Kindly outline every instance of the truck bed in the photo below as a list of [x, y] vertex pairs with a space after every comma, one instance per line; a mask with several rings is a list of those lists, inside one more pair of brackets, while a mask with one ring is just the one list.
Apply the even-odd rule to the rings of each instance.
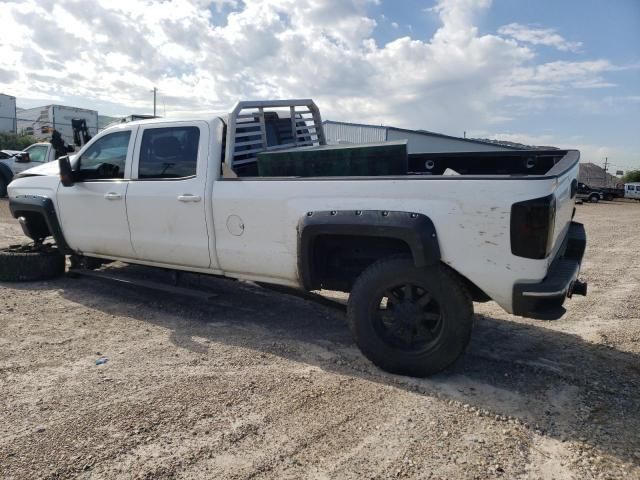
[[[564, 159], [567, 164], [573, 163], [576, 152], [569, 150], [552, 150], [532, 150], [481, 152], [429, 153], [408, 154], [406, 171], [400, 172], [393, 176], [429, 177], [444, 176], [546, 176], [562, 168], [560, 164]], [[256, 177], [263, 178], [284, 177], [333, 177], [342, 175], [326, 174], [326, 168], [316, 168], [317, 174], [313, 174], [313, 168], [298, 168], [302, 175], [277, 175], [277, 169], [259, 172], [257, 164], [251, 163], [235, 169], [239, 177]], [[391, 176], [376, 172], [397, 171], [398, 162], [396, 156], [388, 158], [393, 167], [372, 169], [369, 175], [354, 174], [342, 176], [355, 177]], [[341, 159], [332, 157], [340, 150], [318, 149], [316, 153], [326, 155], [326, 163], [335, 163]], [[300, 149], [301, 154], [314, 152], [309, 149]], [[381, 163], [385, 160], [377, 157], [376, 162]], [[318, 159], [313, 157], [313, 163], [318, 165]], [[334, 168], [336, 172], [344, 169]], [[363, 149], [368, 148], [363, 144]]]
[[226, 140], [222, 154], [223, 177], [266, 178], [378, 177], [427, 176], [534, 176], [547, 175], [564, 159], [574, 155], [566, 155], [571, 151], [554, 149], [542, 150], [521, 150], [477, 152], [431, 153], [407, 154], [406, 140], [379, 143], [327, 145], [319, 112], [314, 102], [309, 99], [279, 101], [255, 101], [239, 102], [226, 119], [220, 118], [225, 124], [224, 136]]

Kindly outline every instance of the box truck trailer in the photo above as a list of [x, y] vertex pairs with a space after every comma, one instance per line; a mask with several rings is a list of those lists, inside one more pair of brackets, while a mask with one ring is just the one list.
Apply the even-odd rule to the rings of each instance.
[[[65, 143], [72, 145], [74, 144], [79, 145], [78, 139], [74, 139], [74, 120], [84, 120], [86, 123], [87, 132], [91, 138], [96, 135], [98, 130], [98, 112], [93, 110], [57, 105], [49, 105], [45, 106], [33, 108], [20, 111], [17, 122], [18, 132], [35, 136], [38, 140], [47, 141], [51, 139], [51, 135], [54, 129], [60, 133]], [[75, 133], [79, 129], [75, 127]]]

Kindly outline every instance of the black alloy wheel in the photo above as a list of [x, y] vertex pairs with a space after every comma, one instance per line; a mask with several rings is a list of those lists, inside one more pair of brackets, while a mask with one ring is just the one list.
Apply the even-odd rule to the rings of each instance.
[[430, 293], [421, 286], [410, 283], [406, 283], [388, 289], [374, 301], [372, 315], [375, 320], [374, 326], [377, 330], [380, 337], [393, 347], [416, 353], [428, 350], [437, 340], [442, 330], [443, 318], [439, 305]]

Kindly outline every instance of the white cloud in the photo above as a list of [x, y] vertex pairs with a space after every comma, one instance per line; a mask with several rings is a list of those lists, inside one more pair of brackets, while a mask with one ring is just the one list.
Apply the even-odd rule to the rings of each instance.
[[[259, 98], [315, 97], [326, 117], [453, 132], [507, 122], [515, 112], [507, 111], [504, 101], [515, 99], [531, 104], [581, 88], [601, 88], [610, 84], [605, 75], [614, 67], [604, 59], [537, 63], [533, 46], [543, 43], [540, 35], [523, 38], [523, 30], [511, 26], [509, 33], [479, 34], [476, 18], [490, 7], [490, 0], [440, 0], [432, 10], [442, 23], [431, 39], [421, 41], [408, 35], [380, 46], [373, 38], [377, 22], [368, 15], [368, 8], [378, 0], [168, 0], [160, 3], [150, 0], [103, 0], [79, 3], [75, 0], [25, 0], [0, 3], [0, 16], [3, 20], [3, 42], [0, 46], [0, 90], [21, 98], [51, 98], [80, 106], [109, 105], [107, 113], [127, 113], [151, 108], [151, 88], [159, 87], [159, 98], [170, 114], [224, 109], [240, 99]], [[568, 48], [571, 44], [558, 35], [552, 46]], [[50, 12], [53, 8], [59, 21], [52, 22]], [[221, 11], [231, 12], [222, 22], [219, 15]]]
[[548, 28], [541, 28], [537, 26], [525, 25], [517, 23], [512, 23], [499, 28], [498, 33], [513, 38], [518, 41], [535, 45], [542, 45], [552, 47], [562, 51], [578, 52], [582, 46], [582, 42], [570, 42], [557, 33], [554, 29]]
[[515, 67], [506, 83], [500, 85], [501, 91], [509, 96], [535, 98], [552, 97], [563, 91], [573, 88], [583, 89], [588, 88], [602, 88], [615, 86], [615, 84], [604, 80], [603, 75], [616, 69], [608, 60], [596, 60], [594, 61], [578, 61], [574, 62], [562, 61], [556, 61], [530, 66]]

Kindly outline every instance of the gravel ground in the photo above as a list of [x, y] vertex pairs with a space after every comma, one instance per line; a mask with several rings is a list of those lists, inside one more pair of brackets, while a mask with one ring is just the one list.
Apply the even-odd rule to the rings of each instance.
[[[589, 237], [582, 277], [589, 281], [589, 296], [569, 300], [567, 314], [555, 323], [511, 317], [493, 303], [477, 304], [473, 339], [465, 356], [445, 373], [423, 380], [385, 374], [364, 359], [351, 340], [342, 311], [244, 283], [189, 276], [185, 282], [218, 295], [207, 302], [82, 277], [27, 284], [0, 284], [0, 478], [360, 478], [538, 478], [545, 479], [640, 478], [640, 267], [633, 261], [640, 250], [640, 205], [622, 202], [578, 205], [577, 219], [585, 223]], [[0, 245], [21, 240], [18, 225], [9, 217], [4, 200], [0, 202]], [[162, 275], [147, 268], [116, 265], [107, 268], [140, 277]], [[105, 365], [94, 364], [102, 355], [109, 359]]]

